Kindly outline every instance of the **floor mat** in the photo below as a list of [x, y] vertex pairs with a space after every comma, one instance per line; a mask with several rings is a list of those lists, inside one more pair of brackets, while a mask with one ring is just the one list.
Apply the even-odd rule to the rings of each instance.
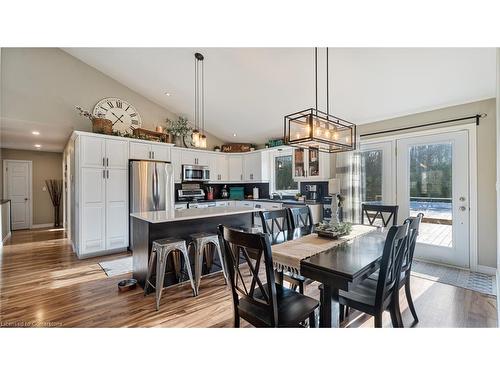
[[109, 261], [104, 261], [99, 263], [100, 267], [101, 267], [108, 277], [111, 277], [123, 274], [130, 273], [133, 271], [133, 263], [131, 255], [130, 257], [127, 257]]
[[475, 272], [471, 272], [466, 270], [414, 260], [412, 267], [412, 275], [434, 281], [468, 289], [490, 295], [496, 296], [496, 280], [495, 276], [491, 276]]

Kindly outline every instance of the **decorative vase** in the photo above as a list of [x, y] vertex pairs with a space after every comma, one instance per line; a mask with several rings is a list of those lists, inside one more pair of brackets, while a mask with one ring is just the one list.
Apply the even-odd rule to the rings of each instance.
[[56, 206], [54, 206], [54, 227], [58, 228], [60, 225], [60, 206], [58, 205]]
[[184, 147], [183, 142], [183, 137], [179, 136], [175, 136], [174, 138], [175, 144], [178, 147]]

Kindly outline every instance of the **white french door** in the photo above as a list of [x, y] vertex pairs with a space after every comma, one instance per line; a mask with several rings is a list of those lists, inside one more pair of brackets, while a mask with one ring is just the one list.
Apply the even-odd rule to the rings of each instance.
[[465, 268], [469, 268], [469, 162], [468, 135], [466, 131], [459, 131], [432, 135], [408, 138], [397, 140], [397, 202], [399, 206], [401, 220], [409, 216], [415, 216], [420, 212], [424, 213], [424, 218], [421, 226], [415, 253], [415, 257]]
[[469, 247], [470, 225], [469, 196], [469, 147], [468, 132], [464, 130], [429, 135], [396, 137], [382, 142], [368, 142], [361, 145], [362, 175], [362, 202], [395, 204], [399, 206], [398, 220], [400, 223], [410, 216], [414, 217], [421, 211], [424, 215], [415, 252], [416, 258], [465, 268], [469, 268], [470, 251]]

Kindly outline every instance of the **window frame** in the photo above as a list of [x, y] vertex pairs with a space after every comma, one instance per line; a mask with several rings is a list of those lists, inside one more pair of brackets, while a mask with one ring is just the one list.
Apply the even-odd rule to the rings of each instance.
[[[271, 192], [275, 193], [279, 193], [289, 195], [295, 195], [300, 192], [300, 182], [294, 180], [293, 175], [293, 152], [292, 148], [283, 149], [277, 150], [273, 152], [270, 159], [271, 165], [272, 182], [270, 188], [271, 186]], [[292, 158], [292, 162], [291, 166], [292, 170], [292, 180], [297, 183], [297, 189], [279, 190], [277, 189], [276, 184], [277, 180], [276, 175], [276, 170], [275, 166], [277, 157], [282, 157], [284, 156], [289, 156]]]

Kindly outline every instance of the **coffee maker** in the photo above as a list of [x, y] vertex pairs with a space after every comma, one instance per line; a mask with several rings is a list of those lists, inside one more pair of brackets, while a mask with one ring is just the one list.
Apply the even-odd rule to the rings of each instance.
[[317, 201], [318, 195], [317, 189], [317, 185], [312, 185], [312, 184], [310, 185], [306, 185], [305, 188], [307, 197], [306, 199], [310, 201]]

